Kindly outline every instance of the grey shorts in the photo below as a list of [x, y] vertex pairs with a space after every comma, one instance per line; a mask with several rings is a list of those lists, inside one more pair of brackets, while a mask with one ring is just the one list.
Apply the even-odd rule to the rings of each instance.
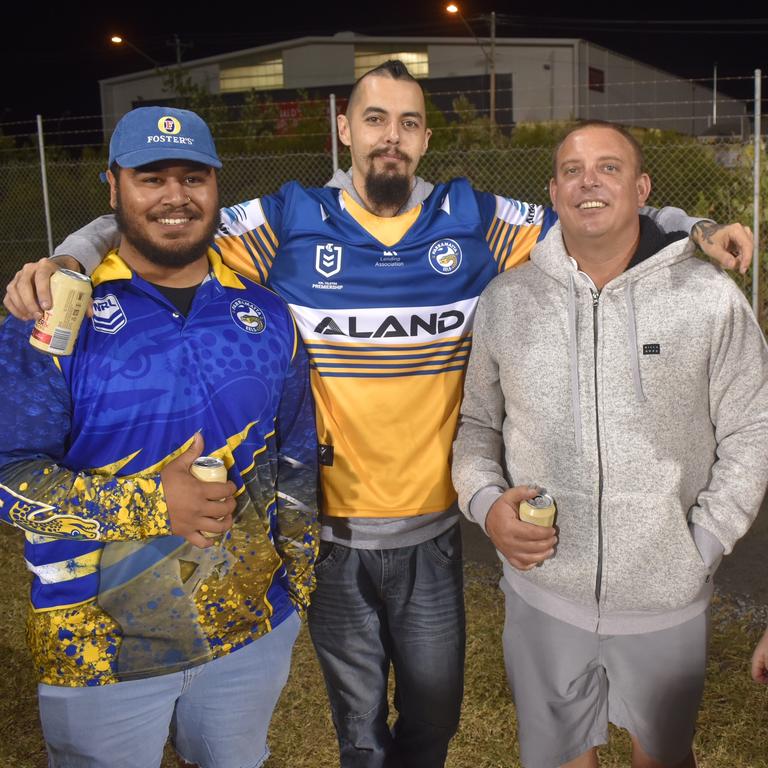
[[705, 680], [708, 627], [708, 611], [670, 629], [634, 635], [602, 635], [580, 629], [554, 618], [528, 605], [501, 579], [507, 602], [503, 642], [505, 665], [516, 708], [521, 759], [524, 768], [556, 768], [608, 739], [608, 721], [627, 730], [636, 738], [647, 754], [666, 765], [681, 761], [690, 750]]

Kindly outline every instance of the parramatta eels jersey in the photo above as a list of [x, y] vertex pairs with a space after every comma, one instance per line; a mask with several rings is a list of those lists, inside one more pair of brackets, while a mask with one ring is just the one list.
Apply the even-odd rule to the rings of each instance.
[[[215, 247], [229, 265], [273, 289], [289, 302], [309, 354], [317, 413], [324, 515], [347, 517], [401, 517], [446, 510], [457, 499], [450, 480], [450, 454], [459, 412], [465, 366], [470, 352], [473, 314], [480, 293], [495, 275], [527, 259], [532, 248], [556, 218], [552, 210], [474, 190], [466, 179], [458, 179], [436, 187], [424, 202], [402, 215], [383, 219], [366, 211], [347, 192], [336, 188], [305, 188], [293, 181], [276, 194], [225, 209]], [[526, 309], [511, 306], [510, 313]]]
[[[186, 318], [154, 287], [132, 272], [115, 252], [94, 273], [94, 318], [85, 322], [72, 357], [48, 357], [28, 345], [31, 325], [9, 318], [0, 329], [0, 369], [6, 393], [0, 421], [0, 519], [26, 531], [25, 557], [33, 578], [28, 636], [41, 681], [56, 685], [97, 685], [177, 671], [216, 658], [248, 644], [309, 603], [317, 541], [316, 506], [317, 443], [306, 356], [287, 307], [274, 293], [235, 274], [211, 251], [212, 272], [198, 289]], [[188, 447], [199, 430], [207, 453], [222, 458], [238, 491], [234, 526], [210, 548], [200, 549], [171, 534], [159, 471]]]

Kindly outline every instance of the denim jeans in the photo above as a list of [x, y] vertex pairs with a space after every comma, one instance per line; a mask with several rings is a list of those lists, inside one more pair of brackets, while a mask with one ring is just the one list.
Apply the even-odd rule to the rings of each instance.
[[[465, 639], [461, 537], [458, 524], [436, 538], [415, 546], [378, 550], [355, 549], [323, 542], [316, 569], [317, 583], [309, 611], [308, 627], [323, 671], [340, 748], [341, 768], [442, 768], [449, 743], [458, 726], [463, 689]], [[396, 722], [389, 731], [387, 687], [390, 664], [394, 667]]]
[[185, 671], [97, 687], [38, 686], [40, 715], [51, 768], [156, 768], [160, 765], [164, 747], [170, 731], [178, 753], [185, 761], [207, 768], [256, 768], [263, 765], [269, 754], [266, 739], [271, 716], [288, 676], [292, 649], [300, 627], [299, 617], [294, 613], [271, 632], [234, 652]]

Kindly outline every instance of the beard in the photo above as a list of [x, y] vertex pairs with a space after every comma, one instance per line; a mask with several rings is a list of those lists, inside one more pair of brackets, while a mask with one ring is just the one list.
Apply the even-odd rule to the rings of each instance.
[[[405, 174], [382, 171], [377, 172], [371, 163], [365, 178], [365, 192], [367, 198], [373, 206], [378, 207], [401, 209], [406, 203], [411, 193], [412, 178]], [[410, 165], [410, 157], [398, 151], [398, 156]], [[369, 155], [370, 160], [384, 154], [384, 152], [374, 152]]]
[[216, 215], [212, 217], [209, 225], [198, 239], [191, 242], [187, 240], [176, 242], [172, 240], [161, 243], [156, 242], [147, 237], [138, 222], [136, 217], [127, 217], [124, 211], [118, 189], [116, 202], [115, 213], [118, 228], [121, 234], [131, 245], [134, 249], [150, 262], [161, 267], [172, 268], [181, 268], [193, 263], [205, 255], [213, 240], [220, 223], [219, 202], [215, 202]]

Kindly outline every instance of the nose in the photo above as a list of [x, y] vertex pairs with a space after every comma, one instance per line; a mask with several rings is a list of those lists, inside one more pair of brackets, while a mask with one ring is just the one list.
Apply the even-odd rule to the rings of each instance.
[[388, 125], [387, 132], [387, 142], [391, 144], [398, 144], [400, 140], [399, 131], [399, 125], [397, 121], [393, 121]]
[[171, 178], [166, 180], [163, 191], [163, 198], [162, 202], [166, 205], [173, 207], [180, 207], [192, 201], [191, 200], [183, 183], [177, 179]]
[[599, 176], [595, 170], [591, 168], [585, 168], [582, 174], [581, 183], [582, 187], [587, 188], [594, 188], [600, 184]]

